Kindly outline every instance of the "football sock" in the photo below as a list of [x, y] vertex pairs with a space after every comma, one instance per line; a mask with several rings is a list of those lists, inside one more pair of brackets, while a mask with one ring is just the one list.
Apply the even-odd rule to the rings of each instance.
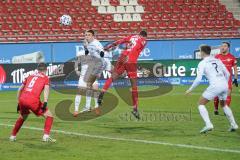
[[209, 117], [208, 112], [205, 106], [203, 105], [199, 105], [198, 108], [201, 116], [204, 121], [206, 126], [208, 126], [212, 125], [212, 124]]
[[227, 105], [223, 107], [223, 110], [227, 118], [232, 126], [236, 125], [236, 124], [231, 108], [230, 110], [230, 106], [229, 108]]
[[111, 85], [111, 84], [113, 80], [114, 79], [110, 78], [108, 79], [107, 79], [103, 87], [103, 91], [107, 91]]
[[85, 107], [86, 109], [90, 109], [91, 102], [92, 94], [92, 90], [91, 89], [87, 89], [86, 94], [86, 103]]
[[75, 111], [78, 112], [79, 107], [81, 100], [81, 95], [76, 95], [75, 100]]
[[232, 96], [228, 95], [226, 101], [226, 103], [229, 107], [231, 103], [231, 97]]
[[95, 108], [99, 107], [98, 106], [98, 95], [100, 95], [96, 92], [94, 92], [94, 96]]
[[215, 97], [214, 100], [214, 105], [215, 111], [218, 111], [219, 100], [218, 97]]
[[18, 118], [12, 131], [12, 136], [16, 136], [16, 135], [20, 129], [24, 122], [24, 119], [20, 118]]
[[138, 108], [138, 87], [137, 86], [133, 86], [132, 89], [132, 99], [134, 110], [137, 110]]
[[52, 125], [53, 121], [53, 117], [47, 116], [45, 120], [44, 133], [45, 134], [49, 135], [50, 133], [50, 132]]

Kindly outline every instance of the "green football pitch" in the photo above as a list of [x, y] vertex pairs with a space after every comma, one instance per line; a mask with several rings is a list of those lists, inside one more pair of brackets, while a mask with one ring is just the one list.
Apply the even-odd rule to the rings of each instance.
[[[228, 160], [239, 159], [240, 155], [240, 131], [232, 132], [228, 132], [229, 124], [221, 109], [220, 110], [220, 115], [214, 115], [212, 102], [208, 104], [208, 108], [209, 114], [214, 125], [214, 130], [206, 134], [198, 134], [204, 125], [197, 109], [197, 102], [202, 92], [206, 86], [199, 86], [190, 97], [183, 96], [187, 86], [174, 86], [173, 90], [167, 94], [155, 97], [144, 98], [140, 98], [139, 107], [142, 115], [142, 119], [138, 121], [129, 115], [131, 109], [120, 97], [118, 106], [110, 112], [97, 118], [86, 121], [65, 121], [56, 116], [55, 105], [62, 100], [67, 99], [74, 100], [74, 95], [67, 95], [58, 93], [54, 91], [51, 92], [48, 105], [50, 109], [55, 115], [53, 129], [51, 136], [58, 141], [55, 143], [45, 143], [41, 141], [43, 132], [44, 118], [38, 118], [31, 114], [20, 131], [15, 142], [9, 142], [9, 138], [12, 128], [18, 116], [16, 112], [16, 91], [4, 91], [0, 92], [0, 159], [4, 160], [17, 159], [32, 160], [39, 159], [80, 160], [90, 159], [101, 160], [135, 159], [142, 160], [165, 159], [188, 160], [192, 159], [203, 160], [210, 159], [212, 160], [221, 159]], [[231, 106], [237, 122], [240, 124], [240, 90], [234, 87]], [[109, 90], [112, 94], [116, 95], [115, 90]], [[145, 87], [141, 90], [151, 89]], [[71, 113], [74, 106], [72, 104]]]

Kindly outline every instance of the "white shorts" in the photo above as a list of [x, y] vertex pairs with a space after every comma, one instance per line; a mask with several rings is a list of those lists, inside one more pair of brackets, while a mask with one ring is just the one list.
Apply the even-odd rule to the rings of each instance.
[[[88, 69], [88, 65], [83, 65], [82, 64], [81, 69], [80, 75], [78, 83], [78, 87], [87, 87], [86, 78], [85, 80], [86, 73]], [[98, 83], [97, 79], [93, 84], [94, 85], [98, 84]]]
[[221, 100], [226, 100], [228, 95], [228, 87], [227, 85], [223, 85], [213, 86], [210, 85], [203, 93], [202, 96], [207, 99], [210, 100], [212, 100], [216, 97], [220, 98], [218, 99]]
[[104, 58], [104, 70], [109, 71], [111, 71], [112, 68], [110, 60], [108, 58]]

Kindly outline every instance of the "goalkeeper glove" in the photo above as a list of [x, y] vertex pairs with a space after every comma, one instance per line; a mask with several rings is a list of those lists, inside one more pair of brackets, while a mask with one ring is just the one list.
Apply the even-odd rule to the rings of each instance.
[[44, 112], [45, 111], [47, 106], [47, 102], [44, 102], [43, 104], [42, 111]]
[[104, 52], [102, 50], [100, 53], [100, 57], [104, 58], [102, 57], [104, 57]]
[[238, 83], [237, 79], [234, 79], [233, 84], [237, 87], [238, 87]]
[[19, 113], [20, 109], [19, 103], [17, 106], [17, 113]]

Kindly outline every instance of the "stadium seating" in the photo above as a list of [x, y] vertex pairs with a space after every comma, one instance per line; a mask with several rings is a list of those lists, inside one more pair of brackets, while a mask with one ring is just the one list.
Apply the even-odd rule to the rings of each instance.
[[[149, 33], [149, 39], [164, 39], [174, 38], [178, 39], [187, 38], [233, 38], [240, 37], [239, 29], [240, 27], [240, 21], [234, 18], [233, 14], [226, 9], [226, 7], [217, 0], [90, 0], [86, 1], [80, 0], [29, 0], [0, 0], [0, 42], [17, 41], [61, 41], [70, 40], [77, 41], [82, 38], [84, 30], [91, 28], [97, 31], [100, 39], [109, 39], [108, 34], [117, 34], [123, 31], [123, 35], [136, 33], [142, 29], [146, 29]], [[69, 14], [73, 20], [72, 26], [60, 26], [58, 23], [59, 17], [63, 14]]]

